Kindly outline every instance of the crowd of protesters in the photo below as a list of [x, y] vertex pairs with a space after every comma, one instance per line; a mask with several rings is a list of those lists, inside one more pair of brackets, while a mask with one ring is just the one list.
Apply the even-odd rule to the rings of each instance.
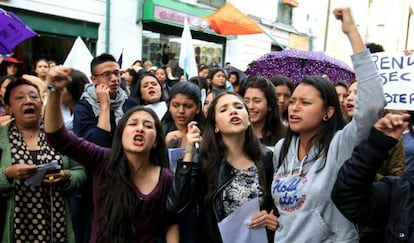
[[[349, 8], [337, 8], [332, 12], [341, 23], [342, 32], [349, 40], [353, 53], [351, 57], [356, 78], [351, 84], [341, 81], [332, 83], [327, 76], [308, 76], [295, 82], [280, 74], [268, 79], [261, 76], [251, 76], [241, 80], [240, 73], [202, 64], [198, 66], [198, 75], [189, 79], [173, 73], [171, 67], [153, 67], [152, 63], [137, 61], [123, 71], [112, 55], [104, 53], [91, 60], [91, 78], [81, 72], [42, 58], [34, 62], [33, 71], [28, 72], [22, 62], [12, 56], [0, 63], [0, 242], [226, 242], [228, 232], [222, 226], [226, 220], [249, 202], [257, 199], [257, 210], [242, 222], [243, 234], [234, 236], [241, 242], [253, 242], [251, 236], [261, 230], [264, 242], [414, 242], [414, 175], [413, 118], [405, 111], [386, 111], [382, 81], [370, 54], [377, 51], [378, 45], [364, 45]], [[178, 151], [180, 157], [173, 163], [172, 154]]]

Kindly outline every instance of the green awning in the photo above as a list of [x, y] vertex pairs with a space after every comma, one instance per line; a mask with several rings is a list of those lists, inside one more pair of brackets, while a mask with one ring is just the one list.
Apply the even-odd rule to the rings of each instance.
[[[191, 27], [193, 38], [216, 42], [219, 43], [225, 43], [227, 39], [234, 39], [236, 36], [224, 36], [217, 33], [210, 29], [195, 28], [191, 23], [198, 20], [201, 24], [201, 18], [210, 15], [216, 11], [213, 9], [202, 8], [194, 5], [172, 0], [145, 0], [142, 13], [142, 16], [137, 16], [137, 23], [142, 19], [145, 30], [146, 29], [180, 36], [182, 32], [184, 16], [188, 19]], [[167, 29], [165, 25], [170, 25]]]

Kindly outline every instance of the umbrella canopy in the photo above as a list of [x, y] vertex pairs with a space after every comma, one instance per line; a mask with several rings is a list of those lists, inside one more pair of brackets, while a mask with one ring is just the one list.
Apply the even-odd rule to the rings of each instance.
[[225, 68], [225, 71], [226, 69], [228, 75], [233, 72], [237, 72], [239, 76], [240, 80], [240, 82], [247, 78], [247, 75], [241, 70], [237, 68], [233, 67], [228, 67], [230, 68]]
[[348, 83], [352, 82], [355, 78], [355, 75], [352, 69], [345, 63], [332, 57], [326, 55], [322, 52], [316, 52], [293, 49], [271, 52], [264, 55], [252, 63], [245, 73], [250, 76], [263, 76], [267, 78], [271, 78], [275, 75], [284, 75], [290, 78], [295, 84], [300, 81], [304, 77], [310, 75], [316, 75], [318, 76], [327, 75], [332, 82], [335, 83], [340, 80], [346, 81]]
[[15, 15], [11, 12], [8, 12], [1, 8], [0, 9], [0, 54], [6, 54], [11, 53], [16, 46], [23, 41], [36, 35], [38, 35], [32, 30], [25, 24]]

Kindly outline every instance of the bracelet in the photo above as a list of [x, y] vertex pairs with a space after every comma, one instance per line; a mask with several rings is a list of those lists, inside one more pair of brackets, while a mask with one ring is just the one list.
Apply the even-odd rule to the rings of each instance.
[[60, 92], [63, 90], [59, 89], [58, 89], [53, 86], [49, 84], [46, 85], [46, 90], [49, 92]]

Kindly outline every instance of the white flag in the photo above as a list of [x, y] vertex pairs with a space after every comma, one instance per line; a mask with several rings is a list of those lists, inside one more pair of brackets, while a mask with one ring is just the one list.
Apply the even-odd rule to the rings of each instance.
[[197, 65], [195, 59], [194, 48], [192, 42], [192, 38], [191, 33], [187, 19], [186, 17], [184, 20], [184, 28], [182, 33], [181, 42], [180, 54], [179, 61], [179, 66], [184, 69], [184, 76], [186, 79], [185, 75], [187, 74], [189, 79], [190, 78], [198, 75]]
[[79, 36], [78, 36], [64, 63], [64, 66], [68, 66], [81, 71], [89, 78], [91, 75], [90, 68], [90, 64], [93, 58], [93, 57], [89, 50], [85, 44]]

